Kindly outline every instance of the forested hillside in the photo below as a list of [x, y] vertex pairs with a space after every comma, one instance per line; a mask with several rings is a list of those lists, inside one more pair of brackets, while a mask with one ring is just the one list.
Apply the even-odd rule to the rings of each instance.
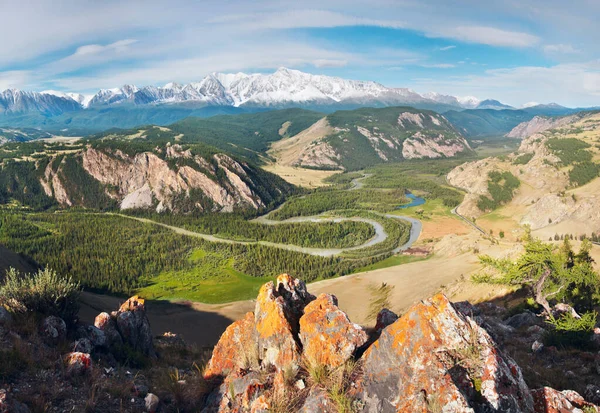
[[243, 160], [237, 160], [217, 149], [200, 143], [190, 144], [172, 144], [158, 135], [163, 132], [158, 127], [149, 129], [157, 134], [157, 139], [148, 139], [140, 134], [133, 138], [123, 136], [65, 143], [37, 142], [4, 145], [0, 150], [1, 167], [0, 172], [0, 203], [15, 202], [36, 209], [46, 209], [53, 206], [68, 207], [78, 206], [102, 210], [121, 209], [153, 209], [158, 211], [190, 212], [195, 210], [204, 211], [230, 211], [249, 208], [255, 210], [267, 209], [281, 201], [295, 189], [281, 179]]

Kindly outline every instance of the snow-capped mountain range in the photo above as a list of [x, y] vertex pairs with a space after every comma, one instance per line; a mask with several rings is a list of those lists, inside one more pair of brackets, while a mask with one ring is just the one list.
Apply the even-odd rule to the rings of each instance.
[[0, 113], [13, 114], [35, 111], [51, 116], [71, 111], [90, 108], [120, 105], [181, 104], [195, 104], [207, 106], [260, 107], [277, 108], [295, 106], [371, 105], [378, 106], [403, 105], [445, 105], [460, 108], [476, 108], [480, 101], [474, 97], [459, 97], [442, 95], [435, 93], [420, 94], [407, 88], [390, 88], [372, 81], [358, 81], [320, 75], [315, 75], [285, 68], [281, 68], [271, 74], [248, 74], [242, 73], [232, 74], [214, 73], [207, 76], [200, 81], [182, 85], [175, 83], [170, 83], [162, 87], [126, 85], [120, 88], [104, 89], [92, 96], [48, 90], [41, 92], [27, 92], [14, 89], [10, 89], [0, 92]]

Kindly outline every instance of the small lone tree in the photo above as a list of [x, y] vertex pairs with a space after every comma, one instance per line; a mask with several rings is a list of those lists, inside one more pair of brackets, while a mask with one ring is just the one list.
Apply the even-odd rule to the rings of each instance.
[[580, 251], [576, 255], [572, 250], [569, 240], [565, 237], [564, 242], [559, 250], [554, 246], [532, 238], [528, 230], [524, 239], [525, 253], [514, 262], [508, 259], [498, 259], [487, 256], [481, 256], [480, 260], [486, 271], [473, 277], [474, 282], [480, 282], [513, 285], [520, 285], [529, 289], [534, 300], [545, 310], [549, 317], [553, 320], [549, 299], [554, 298], [563, 300], [574, 306], [584, 309], [591, 309], [598, 298], [600, 279], [597, 273], [593, 269], [591, 264], [593, 261], [589, 253], [591, 246], [590, 240], [583, 241]]

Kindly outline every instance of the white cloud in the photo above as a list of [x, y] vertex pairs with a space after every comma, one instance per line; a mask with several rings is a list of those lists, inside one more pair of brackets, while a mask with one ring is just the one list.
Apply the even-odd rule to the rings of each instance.
[[420, 65], [421, 67], [426, 68], [434, 68], [445, 69], [457, 67], [453, 64], [442, 63], [440, 64], [424, 64]]
[[11, 88], [21, 88], [26, 87], [31, 77], [31, 72], [27, 71], [6, 71], [4, 72], [0, 72], [0, 91]]
[[509, 31], [493, 27], [481, 26], [459, 26], [454, 28], [443, 28], [436, 32], [429, 34], [433, 37], [448, 37], [467, 42], [473, 43], [484, 44], [492, 46], [511, 47], [521, 48], [534, 46], [540, 42], [540, 38], [525, 32]]
[[582, 51], [575, 48], [570, 44], [552, 44], [544, 46], [544, 52], [551, 54], [578, 54]]
[[439, 48], [440, 51], [447, 51], [453, 49], [454, 49], [458, 46], [452, 45], [448, 45], [450, 46], [447, 46]]
[[238, 28], [243, 28], [252, 30], [263, 29], [282, 29], [305, 28], [325, 28], [349, 26], [374, 26], [392, 28], [402, 28], [406, 27], [405, 23], [401, 21], [376, 19], [364, 17], [358, 17], [343, 13], [316, 9], [298, 9], [294, 10], [289, 10], [265, 13], [264, 12], [221, 16], [207, 21], [214, 24], [222, 23], [234, 25]]
[[123, 39], [107, 45], [91, 44], [78, 47], [76, 51], [72, 56], [83, 56], [96, 55], [101, 53], [110, 52], [114, 52], [121, 53], [127, 51], [129, 46], [137, 42], [137, 40], [133, 39]]
[[561, 64], [550, 67], [532, 66], [524, 66], [515, 68], [495, 69], [487, 70], [483, 75], [471, 76], [457, 76], [447, 79], [415, 80], [413, 88], [424, 90], [435, 90], [441, 93], [454, 94], [471, 94], [482, 96], [493, 97], [502, 101], [509, 102], [516, 106], [522, 103], [534, 100], [538, 102], [556, 102], [569, 106], [600, 106], [600, 59], [584, 63], [570, 64]]
[[346, 66], [348, 64], [347, 60], [325, 59], [317, 59], [313, 61], [313, 65], [318, 68], [337, 68]]

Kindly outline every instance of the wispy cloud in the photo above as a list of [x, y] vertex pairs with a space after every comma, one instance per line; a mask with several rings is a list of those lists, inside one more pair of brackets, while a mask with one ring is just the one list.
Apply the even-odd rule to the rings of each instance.
[[439, 50], [442, 51], [447, 51], [453, 49], [454, 49], [458, 46], [454, 45], [448, 45], [450, 46], [440, 47]]
[[577, 54], [581, 53], [581, 50], [577, 49], [570, 44], [549, 44], [551, 45], [547, 45], [543, 48], [546, 53], [553, 54]]
[[518, 48], [534, 46], [540, 42], [540, 38], [534, 35], [525, 32], [511, 31], [500, 29], [495, 27], [481, 26], [458, 26], [460, 27], [441, 29], [438, 33], [435, 32], [429, 35], [436, 37], [447, 37], [467, 42], [474, 43], [484, 44], [492, 46], [511, 47], [518, 47]]
[[421, 67], [426, 68], [432, 68], [445, 69], [453, 68], [457, 67], [453, 64], [443, 63], [439, 63], [441, 64], [424, 64], [420, 65]]

